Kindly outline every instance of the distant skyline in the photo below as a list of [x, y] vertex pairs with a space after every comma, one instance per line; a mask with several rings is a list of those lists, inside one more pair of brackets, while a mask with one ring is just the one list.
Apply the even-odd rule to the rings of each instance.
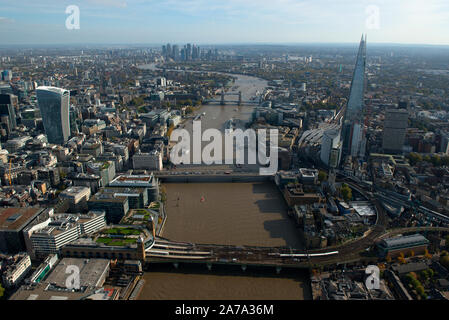
[[[0, 46], [22, 44], [144, 44], [175, 43], [240, 44], [355, 43], [359, 41], [362, 33], [368, 33], [368, 43], [426, 44], [449, 45], [449, 1], [445, 0], [301, 0], [41, 0], [22, 0], [16, 1], [0, 0]], [[66, 8], [70, 5], [77, 5], [80, 10], [80, 30], [66, 30]]]

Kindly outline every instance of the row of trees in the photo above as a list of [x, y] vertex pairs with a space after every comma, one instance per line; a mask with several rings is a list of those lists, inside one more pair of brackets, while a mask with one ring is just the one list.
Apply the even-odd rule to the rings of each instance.
[[426, 299], [427, 297], [424, 287], [420, 281], [419, 282], [418, 277], [415, 272], [411, 272], [406, 275], [406, 279], [409, 284], [416, 292], [421, 298]]
[[449, 166], [449, 156], [445, 156], [441, 157], [440, 156], [435, 154], [431, 156], [429, 155], [422, 156], [421, 154], [417, 153], [411, 153], [407, 155], [407, 159], [409, 160], [410, 164], [414, 166], [415, 165], [420, 162], [425, 161], [431, 163], [435, 166]]

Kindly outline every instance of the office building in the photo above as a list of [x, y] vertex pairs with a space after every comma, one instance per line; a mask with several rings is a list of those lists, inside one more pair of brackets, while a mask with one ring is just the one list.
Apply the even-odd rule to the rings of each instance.
[[180, 59], [180, 50], [178, 45], [173, 45], [172, 49], [173, 53], [173, 54], [172, 58], [176, 61], [179, 61]]
[[165, 77], [161, 77], [157, 79], [156, 82], [158, 86], [162, 87], [166, 87], [167, 85], [167, 81]]
[[322, 139], [320, 156], [321, 160], [327, 167], [335, 168], [339, 166], [341, 154], [340, 130], [328, 130], [324, 132]]
[[82, 154], [88, 154], [93, 156], [91, 157], [97, 157], [103, 153], [104, 152], [104, 148], [102, 144], [100, 143], [86, 143], [81, 147], [80, 152]]
[[6, 121], [5, 125], [7, 129], [8, 134], [14, 129], [18, 126], [17, 125], [15, 109], [18, 103], [18, 101], [17, 96], [9, 94], [0, 94], [0, 116], [1, 118], [5, 117]]
[[123, 216], [127, 214], [129, 210], [129, 204], [128, 197], [112, 193], [106, 192], [102, 189], [89, 200], [88, 205], [89, 210], [97, 211], [100, 210], [104, 210], [106, 213], [106, 220], [108, 224], [118, 224], [123, 217]]
[[91, 174], [79, 173], [77, 173], [77, 174], [69, 178], [72, 180], [74, 186], [84, 186], [90, 188], [91, 192], [91, 194], [94, 194], [100, 189], [101, 185], [101, 180], [100, 176]]
[[11, 288], [17, 286], [25, 277], [31, 269], [31, 260], [29, 255], [25, 253], [21, 253], [13, 257], [14, 262], [7, 267], [3, 272], [2, 280], [4, 284], [7, 288]]
[[67, 141], [70, 135], [69, 110], [70, 92], [61, 88], [42, 86], [36, 89], [37, 98], [42, 117], [42, 119], [46, 135], [49, 143], [62, 145]]
[[102, 193], [110, 193], [114, 195], [114, 197], [126, 197], [128, 200], [130, 210], [131, 209], [139, 209], [147, 207], [149, 203], [148, 200], [148, 194], [146, 188], [131, 188], [107, 187], [101, 190]]
[[101, 184], [103, 187], [108, 185], [114, 178], [116, 174], [115, 163], [116, 162], [110, 161], [106, 161], [102, 162], [88, 162], [86, 166], [87, 168], [87, 173], [96, 175], [100, 176], [101, 180]]
[[160, 171], [163, 167], [162, 160], [162, 155], [160, 151], [156, 150], [153, 150], [148, 153], [139, 153], [134, 155], [133, 158], [133, 168], [137, 170], [141, 169], [152, 170]]
[[26, 251], [25, 238], [24, 240], [23, 230], [28, 227], [35, 225], [47, 220], [53, 210], [51, 209], [47, 209], [28, 207], [20, 207], [16, 208], [0, 208], [0, 252], [7, 253], [16, 253]]
[[60, 183], [60, 177], [58, 168], [42, 168], [37, 171], [38, 175], [38, 179], [46, 181], [48, 181], [52, 187], [57, 187]]
[[12, 79], [12, 71], [10, 70], [3, 70], [1, 73], [1, 80], [4, 81], [11, 81]]
[[409, 113], [407, 109], [388, 109], [386, 112], [385, 117], [383, 133], [383, 140], [382, 147], [385, 153], [401, 153], [404, 145], [407, 127], [408, 127], [408, 119]]
[[346, 155], [350, 155], [353, 157], [363, 156], [365, 152], [364, 147], [365, 143], [364, 112], [364, 95], [366, 78], [365, 80], [366, 58], [366, 37], [362, 36], [356, 62], [351, 85], [350, 94], [343, 121], [342, 131], [343, 149], [343, 153]]
[[110, 187], [131, 188], [146, 188], [148, 196], [148, 201], [151, 202], [158, 200], [159, 192], [159, 184], [158, 179], [152, 174], [150, 175], [121, 175], [115, 178], [109, 185]]
[[59, 197], [63, 200], [69, 201], [70, 212], [81, 212], [87, 208], [87, 202], [90, 198], [91, 194], [91, 189], [87, 187], [79, 186], [75, 186], [68, 188], [59, 194]]
[[42, 257], [54, 253], [58, 253], [63, 246], [73, 241], [78, 239], [82, 236], [96, 232], [106, 226], [105, 215], [105, 211], [96, 210], [98, 211], [91, 211], [87, 214], [55, 214], [46, 221], [38, 225], [26, 229], [24, 233], [27, 244], [27, 249], [29, 254], [34, 257]]
[[145, 240], [141, 237], [136, 241], [138, 242], [124, 245], [113, 246], [98, 242], [90, 238], [81, 238], [67, 245], [61, 249], [61, 255], [65, 257], [96, 258], [127, 260], [137, 260], [144, 261], [146, 256], [145, 249], [150, 248], [154, 242], [151, 234], [148, 234]]

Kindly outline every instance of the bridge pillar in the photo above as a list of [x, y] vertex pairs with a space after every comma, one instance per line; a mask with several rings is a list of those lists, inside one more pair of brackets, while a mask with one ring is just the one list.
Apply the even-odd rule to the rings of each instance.
[[246, 265], [241, 265], [242, 270], [245, 271], [246, 271], [247, 267]]
[[180, 264], [176, 262], [172, 264], [174, 265], [173, 266], [177, 269], [178, 269], [179, 265]]
[[279, 274], [280, 274], [280, 273], [282, 269], [281, 267], [276, 267], [276, 273]]
[[225, 95], [224, 88], [222, 88], [221, 97], [221, 103], [219, 104], [224, 105], [225, 105], [225, 101], [224, 98], [225, 100]]
[[212, 264], [211, 263], [207, 263], [207, 267], [209, 271], [212, 269]]
[[242, 102], [242, 93], [243, 92], [239, 91], [238, 102], [238, 106], [241, 106]]

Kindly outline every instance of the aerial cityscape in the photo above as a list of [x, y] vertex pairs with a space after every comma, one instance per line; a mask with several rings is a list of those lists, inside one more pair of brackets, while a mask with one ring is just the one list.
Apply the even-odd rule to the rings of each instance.
[[[132, 1], [94, 1], [64, 2], [57, 31], [53, 41], [15, 26], [22, 18], [14, 13], [17, 5], [4, 5], [0, 25], [17, 34], [17, 42], [9, 35], [0, 46], [0, 300], [436, 300], [449, 300], [449, 39], [433, 37], [427, 43], [417, 34], [417, 44], [408, 44], [362, 25], [349, 40], [333, 42], [324, 37], [315, 41], [251, 41], [252, 33], [243, 32], [241, 40], [206, 40], [206, 30], [197, 41], [168, 40], [162, 27], [158, 32], [166, 41], [151, 37], [145, 41], [129, 40], [117, 33], [117, 43], [76, 39], [65, 42], [58, 36], [83, 29], [83, 5], [110, 5], [117, 10], [134, 6]], [[183, 304], [179, 314], [212, 313], [220, 310], [187, 310]], [[271, 314], [270, 304], [258, 306], [256, 314]], [[200, 1], [191, 1], [192, 12], [208, 12], [198, 7]], [[196, 15], [182, 6], [178, 15]], [[226, 16], [232, 9], [218, 7]], [[161, 12], [170, 9], [158, 1]], [[97, 30], [87, 22], [86, 27], [99, 34]], [[230, 314], [245, 314], [243, 308]], [[272, 8], [263, 1], [263, 9]], [[124, 22], [123, 31], [131, 26]]]

